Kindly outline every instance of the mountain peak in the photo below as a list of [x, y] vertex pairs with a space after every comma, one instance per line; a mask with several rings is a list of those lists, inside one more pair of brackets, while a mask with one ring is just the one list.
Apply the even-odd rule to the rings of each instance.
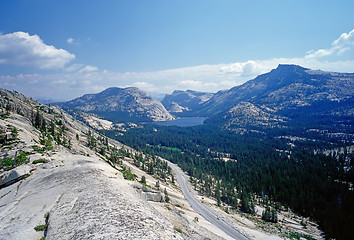
[[59, 104], [63, 107], [103, 115], [110, 120], [117, 121], [160, 121], [173, 120], [174, 118], [164, 107], [161, 103], [147, 95], [145, 92], [135, 87], [121, 88], [115, 87], [111, 87], [99, 93], [95, 94], [86, 95], [64, 103]]
[[272, 71], [276, 71], [301, 71], [310, 70], [307, 68], [305, 68], [301, 66], [292, 64], [279, 64], [277, 68]]

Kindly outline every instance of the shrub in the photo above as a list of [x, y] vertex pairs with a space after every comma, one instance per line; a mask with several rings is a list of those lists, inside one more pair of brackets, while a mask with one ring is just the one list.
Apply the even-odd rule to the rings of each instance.
[[184, 232], [182, 230], [182, 229], [175, 227], [174, 226], [174, 230], [175, 230], [180, 233]]
[[39, 159], [35, 160], [31, 163], [35, 164], [42, 163], [46, 163], [46, 160], [44, 159]]
[[124, 174], [123, 175], [124, 179], [133, 181], [135, 180], [137, 176], [135, 174], [131, 173], [131, 170], [129, 169], [124, 169], [120, 171]]
[[24, 153], [26, 152], [20, 151], [17, 157], [16, 158], [16, 165], [19, 165], [28, 161], [28, 154]]
[[43, 225], [39, 225], [34, 228], [36, 231], [46, 231], [48, 227], [49, 223], [47, 223]]
[[34, 151], [35, 151], [42, 154], [44, 153], [44, 149], [36, 145], [33, 145], [32, 147]]
[[12, 158], [4, 157], [1, 163], [1, 166], [11, 166], [14, 162], [14, 160]]

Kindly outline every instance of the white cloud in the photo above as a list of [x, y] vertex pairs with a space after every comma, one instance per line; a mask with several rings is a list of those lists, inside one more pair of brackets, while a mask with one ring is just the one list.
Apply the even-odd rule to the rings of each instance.
[[256, 61], [250, 60], [246, 62], [240, 62], [228, 64], [223, 64], [220, 68], [220, 74], [232, 74], [236, 76], [248, 77], [254, 75], [254, 73], [259, 73], [264, 72], [268, 70], [264, 65], [259, 63], [259, 61]]
[[67, 43], [72, 44], [74, 43], [74, 39], [72, 38], [68, 38], [67, 41]]
[[328, 56], [335, 54], [337, 55], [341, 55], [345, 52], [349, 51], [352, 48], [349, 46], [354, 45], [354, 29], [347, 34], [347, 33], [340, 34], [342, 35], [336, 40], [332, 43], [332, 47], [328, 49], [320, 49], [315, 51], [313, 50], [308, 51], [306, 56], [304, 57], [307, 58], [318, 58]]
[[55, 85], [66, 84], [69, 82], [66, 80], [61, 79], [53, 81], [54, 86]]
[[180, 85], [185, 86], [198, 87], [202, 85], [203, 83], [201, 81], [189, 80], [184, 80], [180, 82]]
[[79, 70], [83, 68], [84, 65], [82, 64], [73, 64], [69, 66], [65, 69], [67, 72], [74, 72]]
[[348, 33], [343, 33], [339, 38], [332, 43], [332, 45], [341, 46], [350, 45], [354, 45], [354, 28], [352, 31], [347, 34]]
[[[140, 89], [143, 89], [144, 91], [153, 92], [157, 92], [158, 90], [158, 86], [157, 88], [154, 84], [145, 82], [135, 82], [132, 84], [130, 86], [136, 87]], [[127, 87], [129, 86], [129, 85], [126, 85], [128, 86], [124, 86]]]
[[79, 73], [88, 73], [93, 72], [98, 70], [98, 68], [94, 66], [88, 65], [84, 67], [80, 70], [79, 69]]
[[15, 32], [0, 36], [0, 64], [9, 64], [25, 66], [33, 66], [42, 69], [47, 69], [62, 68], [67, 63], [74, 59], [75, 55], [70, 53], [63, 49], [58, 49], [51, 45], [47, 45], [42, 41], [38, 35], [30, 35], [24, 32]]

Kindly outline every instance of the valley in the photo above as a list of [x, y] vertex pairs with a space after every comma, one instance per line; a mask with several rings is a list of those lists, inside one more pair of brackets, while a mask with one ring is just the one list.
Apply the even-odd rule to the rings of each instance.
[[354, 202], [354, 1], [255, 1], [233, 0], [211, 1], [200, 0], [102, 1], [67, 1], [20, 0], [16, 1], [2, 1], [0, 6], [0, 240], [283, 240], [353, 240]]
[[[354, 177], [353, 142], [353, 92], [354, 74], [315, 71], [293, 65], [279, 65], [278, 68], [234, 88], [213, 94], [193, 91], [176, 91], [166, 97], [161, 103], [137, 88], [109, 88], [97, 94], [88, 94], [70, 101], [46, 106], [17, 92], [1, 90], [1, 196], [0, 200], [4, 215], [1, 221], [4, 238], [15, 239], [26, 232], [35, 238], [60, 239], [87, 236], [97, 238], [110, 236], [145, 239], [306, 239], [347, 239], [351, 235], [350, 222], [354, 221], [353, 188]], [[20, 216], [30, 205], [34, 211], [28, 213], [31, 221], [27, 222]], [[46, 225], [44, 233], [33, 230], [38, 221]], [[65, 226], [64, 217], [71, 226], [60, 232]], [[132, 225], [120, 224], [130, 218]], [[114, 222], [110, 228], [103, 228], [110, 221]], [[85, 183], [90, 183], [91, 188], [85, 187]], [[84, 221], [76, 223], [77, 217]], [[135, 213], [130, 210], [140, 209]]]
[[[244, 211], [252, 214], [254, 204], [260, 204], [280, 211], [277, 205], [281, 205], [318, 222], [320, 226], [326, 233], [326, 237], [335, 236], [339, 239], [350, 233], [349, 229], [345, 230], [345, 222], [351, 222], [353, 217], [351, 213], [354, 206], [350, 203], [354, 193], [349, 190], [353, 179], [353, 136], [353, 74], [315, 71], [294, 65], [279, 65], [277, 69], [251, 80], [240, 86], [214, 94], [189, 91], [176, 91], [171, 95], [166, 96], [162, 102], [178, 119], [171, 122], [158, 122], [154, 125], [144, 125], [138, 120], [133, 123], [120, 123], [119, 118], [114, 119], [115, 124], [121, 124], [119, 128], [104, 128], [105, 134], [146, 153], [161, 156], [177, 164], [192, 177], [191, 180], [198, 192], [214, 198], [219, 204], [224, 203], [235, 209], [242, 208], [242, 198], [246, 201]], [[185, 128], [173, 122], [185, 120], [185, 117], [206, 118], [203, 125], [192, 126]], [[348, 149], [339, 153], [333, 149]], [[337, 216], [336, 220], [328, 220], [333, 215]]]

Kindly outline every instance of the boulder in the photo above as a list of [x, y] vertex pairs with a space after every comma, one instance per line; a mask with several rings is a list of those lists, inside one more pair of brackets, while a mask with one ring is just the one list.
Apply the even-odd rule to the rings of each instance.
[[141, 184], [134, 184], [133, 186], [147, 201], [160, 202], [164, 202], [165, 196], [164, 194], [151, 188], [145, 186]]
[[160, 202], [164, 202], [165, 197], [163, 196], [165, 195], [159, 192], [155, 193], [151, 192], [143, 192], [142, 194], [145, 198], [147, 201]]
[[23, 165], [9, 171], [4, 172], [0, 177], [0, 188], [10, 185], [20, 180], [29, 175], [30, 171], [31, 171], [31, 167], [27, 165]]

